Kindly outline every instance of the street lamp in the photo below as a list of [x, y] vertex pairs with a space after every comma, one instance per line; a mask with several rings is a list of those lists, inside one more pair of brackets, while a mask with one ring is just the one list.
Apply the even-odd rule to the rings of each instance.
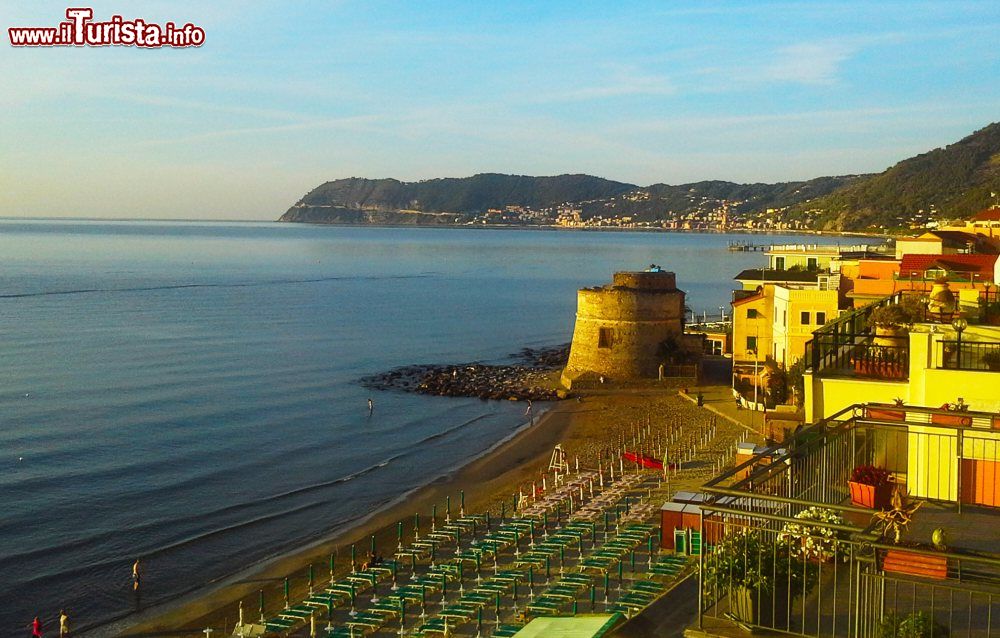
[[967, 320], [960, 316], [952, 321], [952, 326], [957, 332], [957, 351], [956, 368], [961, 370], [962, 348], [962, 333], [968, 326]]

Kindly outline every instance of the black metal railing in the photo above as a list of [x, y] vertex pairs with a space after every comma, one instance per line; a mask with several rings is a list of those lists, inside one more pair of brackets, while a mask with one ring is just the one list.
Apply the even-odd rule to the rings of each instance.
[[878, 378], [889, 380], [905, 380], [909, 374], [909, 347], [905, 340], [900, 340], [900, 345], [876, 345], [872, 343], [874, 336], [869, 333], [856, 333], [835, 332], [823, 334], [817, 333], [807, 346], [812, 349], [807, 352], [812, 356], [813, 374], [825, 376], [856, 376]]
[[1000, 371], [1000, 342], [990, 342], [943, 340], [939, 344], [938, 359], [938, 367], [942, 369], [961, 370], [969, 370]]
[[[874, 337], [873, 332], [868, 323], [869, 316], [877, 308], [899, 303], [902, 298], [902, 293], [897, 293], [846, 314], [814, 331], [813, 338], [805, 345], [805, 359], [813, 374], [843, 374], [853, 368], [853, 357], [857, 356], [860, 347], [871, 343]], [[901, 342], [900, 347], [906, 346]]]

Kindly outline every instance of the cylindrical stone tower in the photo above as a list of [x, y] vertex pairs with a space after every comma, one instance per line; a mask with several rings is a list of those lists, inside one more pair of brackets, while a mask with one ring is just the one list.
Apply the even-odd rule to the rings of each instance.
[[578, 306], [569, 362], [562, 375], [562, 382], [568, 389], [580, 376], [601, 377], [616, 381], [657, 377], [662, 360], [660, 344], [672, 337], [678, 345], [682, 342], [684, 315], [685, 293], [677, 289], [675, 273], [661, 271], [657, 268], [641, 272], [619, 272], [614, 274], [612, 285], [578, 290]]

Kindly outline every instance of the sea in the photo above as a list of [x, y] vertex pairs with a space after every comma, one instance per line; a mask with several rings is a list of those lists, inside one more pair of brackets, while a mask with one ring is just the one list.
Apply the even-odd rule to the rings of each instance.
[[[368, 391], [358, 378], [404, 365], [425, 363], [504, 362], [521, 348], [559, 345], [572, 337], [577, 288], [607, 283], [615, 270], [644, 268], [654, 263], [674, 272], [693, 310], [718, 315], [720, 306], [728, 309], [735, 273], [764, 263], [762, 253], [729, 252], [729, 241], [802, 243], [803, 236], [310, 226], [295, 224], [1, 219], [0, 235], [0, 636], [20, 635], [37, 614], [51, 626], [60, 609], [66, 609], [77, 628], [99, 637], [137, 612], [220, 582], [241, 570], [321, 539], [482, 453], [523, 425], [523, 407], [504, 402]], [[143, 560], [143, 596], [138, 604], [131, 590], [131, 564]], [[837, 243], [837, 237], [808, 237], [807, 242]]]

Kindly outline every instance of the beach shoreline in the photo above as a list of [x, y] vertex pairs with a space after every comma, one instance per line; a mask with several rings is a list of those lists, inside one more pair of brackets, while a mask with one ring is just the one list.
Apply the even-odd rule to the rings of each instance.
[[553, 447], [563, 439], [573, 422], [573, 414], [592, 405], [584, 402], [563, 401], [554, 403], [533, 419], [464, 464], [459, 464], [420, 487], [407, 492], [348, 526], [318, 540], [243, 569], [221, 582], [209, 583], [178, 598], [83, 633], [86, 638], [103, 638], [107, 636], [187, 636], [195, 629], [209, 627], [229, 629], [236, 623], [236, 602], [256, 594], [260, 589], [277, 587], [285, 575], [307, 569], [310, 564], [319, 565], [317, 581], [328, 577], [327, 561], [330, 554], [336, 552], [340, 568], [345, 565], [346, 550], [355, 542], [359, 548], [359, 556], [367, 552], [372, 534], [376, 535], [378, 548], [388, 555], [395, 547], [395, 523], [413, 518], [417, 512], [428, 527], [432, 505], [438, 505], [439, 519], [444, 517], [443, 503], [448, 495], [452, 497], [453, 511], [457, 512], [459, 491], [465, 491], [467, 510], [477, 512], [500, 509], [500, 494], [504, 494], [508, 513], [513, 510], [513, 498], [518, 486], [528, 483], [546, 467]]

